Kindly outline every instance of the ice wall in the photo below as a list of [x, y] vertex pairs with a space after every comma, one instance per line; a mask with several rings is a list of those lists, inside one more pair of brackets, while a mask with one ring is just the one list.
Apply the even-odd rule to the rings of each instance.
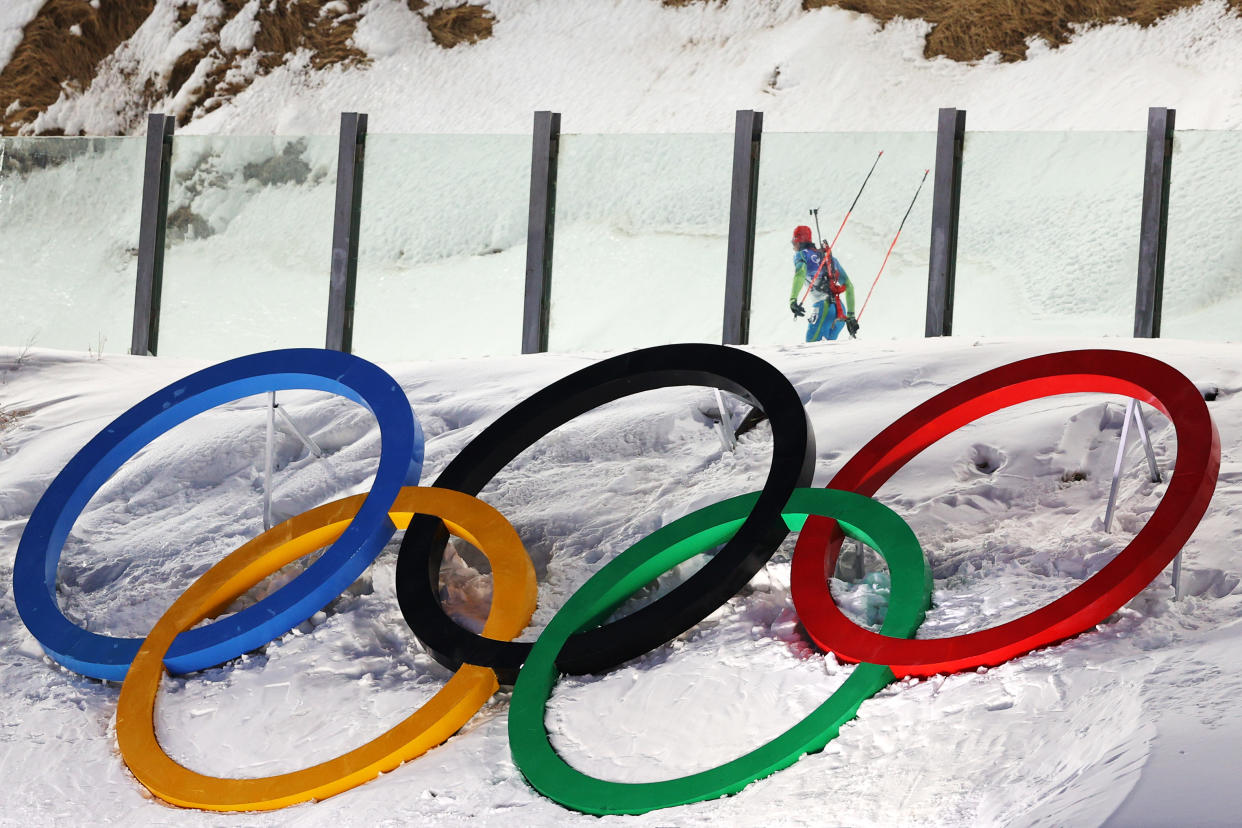
[[[519, 351], [530, 153], [528, 136], [374, 136], [369, 139], [364, 180], [354, 349], [375, 359], [437, 359]], [[1129, 335], [1132, 328], [1145, 139], [1142, 133], [1026, 133], [967, 133], [964, 159], [954, 333], [961, 335]], [[552, 294], [551, 348], [563, 351], [613, 350], [671, 341], [720, 340], [732, 154], [732, 135], [565, 135], [561, 138]], [[323, 345], [336, 167], [336, 137], [178, 137], [174, 140], [160, 346], [163, 354], [219, 358], [271, 347]], [[128, 347], [141, 187], [142, 139], [42, 139], [6, 139], [0, 169], [0, 243], [7, 308], [0, 333], [3, 344], [124, 352]], [[861, 319], [865, 338], [917, 338], [923, 331], [933, 183], [927, 176], [878, 283], [874, 281], [925, 170], [935, 163], [933, 133], [775, 133], [764, 136], [760, 167], [751, 341], [764, 344], [800, 342], [804, 328], [787, 311], [792, 268], [789, 234], [818, 208], [821, 235], [833, 239], [871, 164], [883, 153], [834, 249], [855, 283], [857, 310], [876, 285]], [[1174, 141], [1163, 335], [1195, 339], [1236, 340], [1242, 333], [1242, 133], [1186, 133]]]

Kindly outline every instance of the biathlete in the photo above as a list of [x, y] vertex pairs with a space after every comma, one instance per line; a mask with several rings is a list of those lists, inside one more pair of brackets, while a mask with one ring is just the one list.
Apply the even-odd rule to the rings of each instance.
[[[805, 341], [835, 340], [843, 329], [847, 329], [852, 338], [860, 328], [854, 314], [854, 291], [852, 283], [837, 259], [830, 251], [817, 248], [814, 244], [811, 229], [807, 226], [796, 226], [792, 238], [795, 272], [789, 307], [795, 318], [806, 316], [806, 309], [797, 300], [805, 284], [811, 284], [809, 297], [812, 304]], [[843, 306], [841, 295], [845, 297]]]

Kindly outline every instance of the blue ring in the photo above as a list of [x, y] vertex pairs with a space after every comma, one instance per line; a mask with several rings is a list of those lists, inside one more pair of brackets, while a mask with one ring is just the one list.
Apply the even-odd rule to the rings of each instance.
[[154, 438], [209, 408], [244, 397], [276, 390], [309, 389], [336, 393], [364, 405], [376, 416], [381, 434], [381, 452], [373, 486], [349, 527], [309, 568], [283, 587], [246, 610], [178, 635], [164, 661], [170, 672], [183, 673], [215, 666], [275, 639], [314, 614], [352, 583], [379, 553], [395, 531], [387, 512], [402, 486], [418, 484], [424, 459], [424, 434], [399, 383], [378, 366], [346, 353], [317, 349], [285, 349], [252, 354], [208, 367], [165, 387], [122, 414], [78, 452], [53, 481], [31, 514], [15, 556], [13, 580], [15, 604], [25, 625], [55, 661], [88, 677], [122, 680], [143, 639], [110, 637], [86, 631], [64, 617], [55, 598], [56, 573], [63, 545], [72, 526], [91, 497], [120, 466]]

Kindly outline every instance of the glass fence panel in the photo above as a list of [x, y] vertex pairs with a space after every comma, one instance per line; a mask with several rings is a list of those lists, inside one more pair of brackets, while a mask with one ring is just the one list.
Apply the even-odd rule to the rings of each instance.
[[1176, 132], [1173, 144], [1162, 314], [1161, 337], [1242, 342], [1242, 132]]
[[145, 138], [34, 137], [0, 139], [0, 283], [4, 292], [4, 309], [0, 316], [0, 345], [127, 354], [131, 341]]
[[[368, 137], [354, 350], [373, 359], [426, 359], [519, 352], [530, 160], [530, 136], [372, 136]], [[1131, 335], [1146, 135], [1135, 133], [968, 133], [965, 146], [954, 324], [956, 335]], [[561, 142], [551, 340], [553, 350], [613, 350], [660, 343], [721, 338], [733, 135], [565, 135]], [[338, 138], [178, 136], [174, 142], [159, 353], [221, 358], [273, 347], [323, 345]], [[7, 311], [0, 320], [0, 343], [124, 353], [130, 341], [145, 139], [137, 138], [11, 138], [0, 141], [0, 239]], [[765, 135], [760, 166], [751, 339], [757, 345], [802, 341], [806, 323], [789, 315], [793, 226], [806, 223], [832, 239], [873, 163], [880, 159], [834, 248], [853, 283], [864, 339], [923, 335], [933, 182], [926, 180], [877, 283], [876, 276], [935, 149], [934, 133]], [[1242, 191], [1232, 173], [1242, 166], [1242, 133], [1178, 132], [1174, 144], [1162, 334], [1173, 338], [1242, 339]], [[436, 325], [418, 326], [417, 314], [435, 313]]]
[[337, 136], [175, 136], [173, 145], [158, 354], [223, 359], [275, 347], [324, 347], [338, 147]]
[[732, 134], [662, 134], [658, 135], [564, 135], [560, 142], [549, 344], [552, 351], [615, 350], [686, 341], [721, 342], [732, 167]]
[[964, 149], [953, 330], [954, 335], [1011, 336], [1132, 336], [1133, 328], [1146, 137], [1142, 132], [1085, 133], [966, 133]]
[[[931, 175], [919, 188], [925, 171], [934, 164], [935, 133], [770, 133], [763, 136], [759, 177], [750, 341], [756, 345], [804, 342], [808, 331], [807, 318], [795, 319], [789, 308], [794, 273], [792, 235], [795, 226], [806, 225], [815, 233], [816, 221], [810, 210], [818, 210], [818, 240], [835, 241], [834, 253], [852, 283], [861, 339], [922, 337], [924, 330], [932, 190]], [[857, 195], [858, 200], [851, 213], [846, 214]], [[808, 313], [813, 303], [803, 300]], [[911, 215], [900, 226], [908, 208]]]
[[520, 353], [532, 139], [526, 135], [370, 135], [367, 140], [365, 179], [362, 194], [359, 260], [354, 322], [354, 352], [371, 360], [434, 359]]

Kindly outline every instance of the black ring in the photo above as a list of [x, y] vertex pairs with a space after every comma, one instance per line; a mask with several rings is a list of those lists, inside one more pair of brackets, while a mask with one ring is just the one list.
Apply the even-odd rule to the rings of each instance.
[[[761, 569], [788, 533], [781, 513], [794, 489], [811, 484], [815, 460], [815, 442], [811, 423], [794, 387], [780, 371], [757, 356], [735, 348], [709, 344], [675, 344], [638, 350], [596, 363], [547, 386], [500, 417], [469, 443], [440, 474], [433, 485], [475, 495], [511, 460], [543, 436], [577, 416], [607, 402], [647, 390], [684, 385], [711, 386], [742, 396], [766, 412], [773, 431], [773, 461], [757, 503], [734, 537], [687, 580], [657, 600], [620, 619], [569, 638], [556, 663], [563, 673], [584, 674], [604, 671], [671, 640], [707, 616], [735, 594]], [[414, 634], [438, 662], [453, 671], [465, 663], [494, 668], [502, 682], [511, 684], [533, 644], [490, 640], [463, 629], [446, 614], [439, 600], [439, 575], [447, 538], [442, 522], [433, 516], [415, 515], [401, 543], [396, 571], [396, 593], [402, 613]]]

